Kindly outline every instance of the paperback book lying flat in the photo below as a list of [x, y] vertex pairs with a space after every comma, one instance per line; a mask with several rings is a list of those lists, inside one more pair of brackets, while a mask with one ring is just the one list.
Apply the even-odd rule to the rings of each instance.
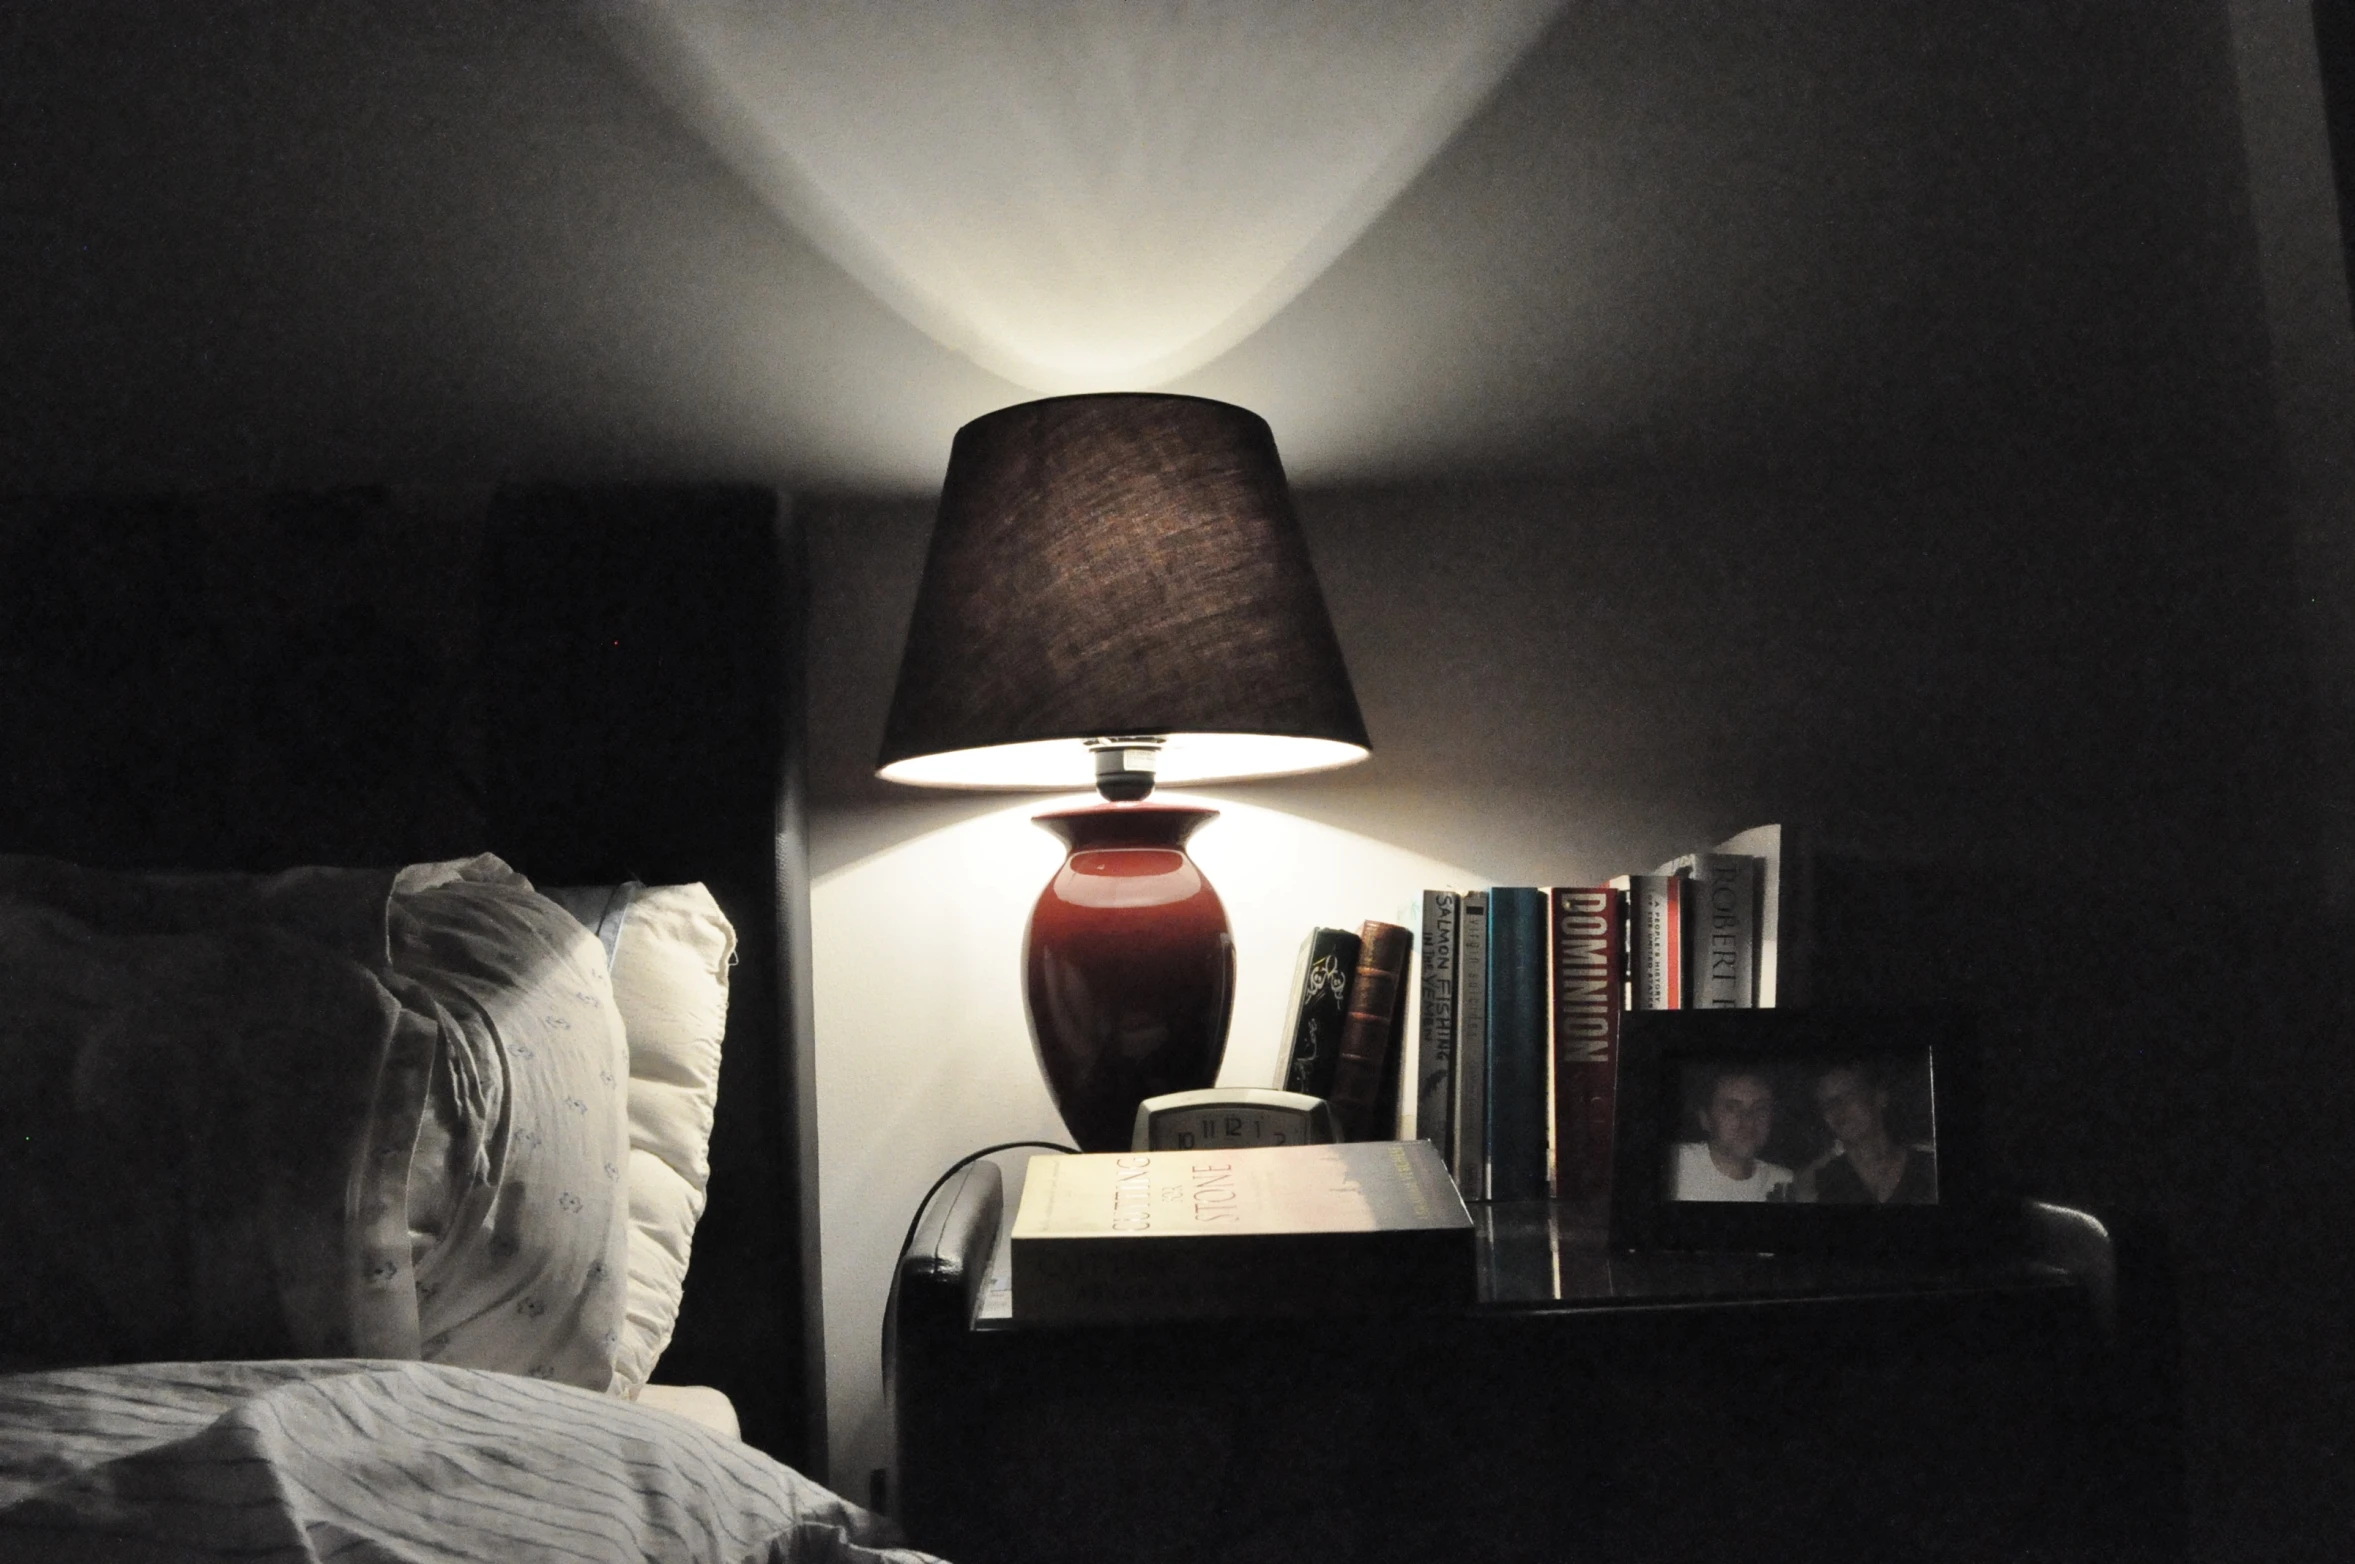
[[1476, 1286], [1472, 1221], [1435, 1146], [1419, 1140], [1199, 1151], [1158, 1151], [1031, 1158], [1011, 1240], [1013, 1317], [1017, 1320], [1109, 1322], [1177, 1318], [1379, 1312], [1454, 1306], [1471, 1302]]

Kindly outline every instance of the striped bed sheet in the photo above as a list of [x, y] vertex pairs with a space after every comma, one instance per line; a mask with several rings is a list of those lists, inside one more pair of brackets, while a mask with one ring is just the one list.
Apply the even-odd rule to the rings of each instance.
[[230, 1559], [263, 1563], [421, 1564], [425, 1561], [725, 1561], [731, 1564], [916, 1564], [929, 1557], [897, 1547], [890, 1525], [757, 1451], [668, 1413], [564, 1385], [413, 1361], [319, 1360], [130, 1365], [0, 1376], [0, 1560], [118, 1560], [133, 1564]]

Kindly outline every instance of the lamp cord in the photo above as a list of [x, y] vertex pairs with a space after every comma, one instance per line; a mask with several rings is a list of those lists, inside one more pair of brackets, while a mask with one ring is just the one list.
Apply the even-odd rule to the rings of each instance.
[[1024, 1139], [988, 1146], [967, 1154], [956, 1161], [934, 1181], [916, 1207], [897, 1254], [904, 1257], [931, 1200], [948, 1181], [973, 1163], [984, 1157], [1008, 1150], [1027, 1148], [1040, 1148], [1073, 1155], [1080, 1154], [1076, 1147], [1042, 1140]]

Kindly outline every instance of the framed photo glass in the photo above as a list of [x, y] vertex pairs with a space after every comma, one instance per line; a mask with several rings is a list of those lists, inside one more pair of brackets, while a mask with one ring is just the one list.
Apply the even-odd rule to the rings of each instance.
[[1744, 1009], [1631, 1012], [1623, 1027], [1614, 1158], [1612, 1240], [1619, 1249], [1829, 1253], [1891, 1258], [1959, 1255], [1984, 1236], [1988, 1206], [1982, 1161], [1974, 1036], [1968, 1015], [1958, 1011], [1824, 1011]]

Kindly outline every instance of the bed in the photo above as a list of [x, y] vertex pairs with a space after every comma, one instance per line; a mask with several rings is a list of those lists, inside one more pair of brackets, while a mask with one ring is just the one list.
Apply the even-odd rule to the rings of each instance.
[[[35, 1557], [255, 1556], [870, 1557], [890, 1530], [790, 1470], [822, 1463], [809, 1246], [814, 1219], [799, 751], [800, 549], [772, 494], [746, 486], [533, 486], [478, 492], [371, 487], [320, 493], [0, 500], [0, 874], [10, 1047], [0, 1332], [0, 1550]], [[642, 1066], [637, 1017], [624, 1032], [615, 937], [692, 890], [722, 928], [725, 1034], [694, 1142], [691, 1252], [657, 1331], [640, 1319]], [[628, 1161], [563, 1178], [522, 1150], [573, 1131], [518, 1104], [572, 1106], [593, 1139], [624, 1114]], [[605, 1081], [533, 1086], [504, 1005]], [[459, 1313], [475, 1264], [434, 1222], [539, 1281]], [[121, 1105], [99, 1130], [55, 1103]]]

